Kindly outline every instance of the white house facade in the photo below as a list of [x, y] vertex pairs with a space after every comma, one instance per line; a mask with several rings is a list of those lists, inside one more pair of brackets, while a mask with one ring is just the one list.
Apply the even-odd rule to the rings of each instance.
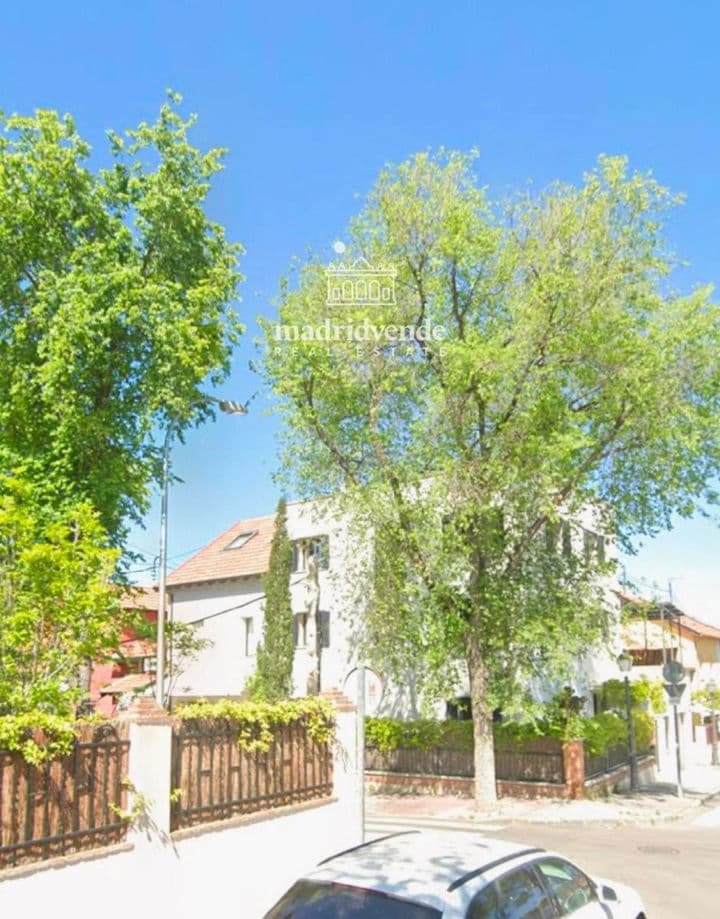
[[[174, 699], [226, 697], [240, 698], [255, 667], [255, 652], [263, 630], [263, 595], [262, 577], [268, 566], [275, 514], [238, 520], [171, 572], [168, 579], [169, 619], [195, 625], [198, 636], [210, 642], [200, 656], [186, 667], [171, 690]], [[293, 548], [291, 590], [295, 652], [293, 677], [295, 694], [307, 694], [314, 674], [318, 673], [321, 692], [336, 688], [351, 693], [355, 685], [352, 674], [356, 665], [357, 631], [362, 621], [362, 591], [357, 590], [357, 582], [362, 582], [362, 553], [367, 553], [371, 540], [351, 538], [347, 519], [330, 512], [330, 506], [317, 501], [287, 503], [287, 529]], [[607, 679], [620, 675], [614, 657], [622, 649], [618, 622], [616, 648], [588, 654], [577, 662], [573, 683], [575, 691], [587, 697], [591, 708], [592, 689]], [[372, 709], [402, 718], [419, 715], [419, 697], [409, 675], [406, 685], [381, 687], [371, 679], [368, 689]], [[573, 527], [573, 551], [587, 550], [589, 533], [595, 547], [599, 538], [592, 530], [590, 518]], [[535, 695], [548, 698], [567, 681], [558, 683], [533, 686]], [[611, 541], [604, 539], [602, 552], [615, 552]], [[316, 614], [318, 641], [313, 641], [313, 609]], [[310, 557], [315, 559], [317, 580], [310, 571]], [[444, 702], [435, 709], [439, 717], [446, 714]], [[608, 584], [608, 598], [617, 601]]]
[[[240, 697], [255, 667], [255, 653], [263, 631], [263, 575], [268, 566], [275, 514], [239, 520], [174, 570], [168, 577], [169, 619], [196, 625], [198, 636], [211, 642], [201, 655], [186, 667], [173, 689], [174, 698], [203, 697]], [[348, 539], [343, 521], [321, 513], [316, 502], [295, 502], [287, 504], [287, 529], [293, 548], [291, 591], [295, 653], [293, 674], [296, 694], [306, 694], [312, 671], [318, 670], [321, 691], [342, 687], [353, 665], [352, 643], [341, 574], [347, 567]], [[314, 656], [311, 618], [316, 611], [317, 652]], [[311, 556], [316, 561], [317, 585], [309, 573]]]

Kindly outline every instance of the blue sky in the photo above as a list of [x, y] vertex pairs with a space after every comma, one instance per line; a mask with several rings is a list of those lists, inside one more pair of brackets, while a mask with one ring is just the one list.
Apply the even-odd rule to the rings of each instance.
[[[319, 3], [165, 2], [10, 4], [3, 12], [0, 64], [0, 109], [27, 112], [38, 106], [72, 112], [80, 130], [100, 152], [106, 127], [119, 129], [153, 117], [168, 86], [184, 94], [186, 109], [199, 113], [195, 143], [229, 147], [226, 165], [209, 202], [209, 210], [246, 249], [241, 310], [248, 327], [223, 394], [244, 400], [261, 385], [249, 370], [257, 313], [269, 313], [279, 278], [293, 256], [311, 247], [327, 253], [383, 164], [431, 146], [479, 147], [479, 176], [498, 195], [531, 181], [540, 186], [555, 178], [576, 181], [601, 152], [628, 154], [634, 167], [649, 170], [688, 199], [667, 227], [674, 249], [689, 262], [675, 280], [682, 287], [718, 279], [717, 241], [720, 222], [720, 96], [717, 92], [716, 40], [720, 10], [712, 3], [453, 3], [407, 2]], [[273, 509], [277, 422], [265, 413], [270, 401], [261, 393], [249, 418], [222, 418], [191, 435], [174, 453], [175, 470], [185, 480], [171, 494], [170, 555], [179, 558], [237, 518]], [[689, 611], [720, 622], [720, 539], [717, 522], [691, 521], [655, 541], [627, 564], [631, 574], [663, 585], [672, 577], [675, 596]], [[157, 552], [157, 503], [143, 529], [133, 532], [132, 544], [152, 557]]]

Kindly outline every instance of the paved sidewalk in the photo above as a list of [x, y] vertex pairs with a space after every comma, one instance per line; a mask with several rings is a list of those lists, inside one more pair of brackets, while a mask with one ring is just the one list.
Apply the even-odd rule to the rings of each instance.
[[447, 796], [421, 795], [395, 796], [369, 796], [365, 810], [369, 821], [435, 821], [469, 826], [491, 822], [531, 822], [544, 823], [593, 822], [609, 824], [654, 824], [702, 817], [712, 821], [714, 817], [705, 817], [715, 805], [720, 805], [720, 768], [715, 767], [715, 773], [701, 771], [688, 776], [684, 797], [677, 798], [673, 784], [661, 783], [644, 787], [639, 792], [611, 794], [607, 798], [574, 801], [545, 799], [527, 800], [504, 798], [492, 805], [476, 807], [470, 799]]
[[530, 800], [503, 798], [492, 805], [477, 808], [470, 799], [450, 796], [428, 795], [375, 795], [367, 798], [366, 813], [369, 820], [388, 821], [400, 820], [453, 822], [461, 826], [496, 821], [551, 823], [578, 822], [593, 822], [617, 824], [652, 824], [670, 821], [688, 820], [698, 825], [717, 826], [720, 819], [720, 767], [706, 763], [688, 762], [683, 771], [683, 798], [677, 798], [674, 774], [660, 773], [656, 782], [637, 791], [611, 794], [606, 797], [576, 801], [544, 799]]

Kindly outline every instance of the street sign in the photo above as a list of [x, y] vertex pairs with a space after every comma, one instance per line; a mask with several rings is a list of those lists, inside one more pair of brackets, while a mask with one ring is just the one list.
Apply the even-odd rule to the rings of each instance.
[[666, 683], [663, 685], [668, 696], [668, 700], [671, 706], [678, 706], [681, 700], [686, 684], [684, 683]]
[[679, 684], [682, 680], [684, 678], [685, 672], [683, 665], [679, 661], [671, 660], [665, 663], [663, 667], [663, 676], [666, 681], [670, 683]]

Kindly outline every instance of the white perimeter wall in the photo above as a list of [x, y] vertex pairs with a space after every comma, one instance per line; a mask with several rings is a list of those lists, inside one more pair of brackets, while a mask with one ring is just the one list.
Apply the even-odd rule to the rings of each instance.
[[328, 854], [359, 843], [359, 819], [353, 820], [346, 804], [337, 802], [248, 825], [224, 829], [177, 841], [137, 843], [133, 850], [59, 868], [40, 870], [26, 878], [0, 880], [0, 915], [6, 918], [51, 916], [56, 919], [201, 919], [214, 915], [237, 919], [260, 919], [297, 877], [309, 870]]
[[357, 720], [355, 712], [337, 712], [334, 748], [333, 799], [326, 803], [310, 803], [169, 833], [171, 767], [169, 722], [131, 723], [128, 774], [132, 784], [127, 807], [137, 792], [146, 803], [143, 823], [133, 825], [128, 833], [129, 851], [95, 850], [99, 858], [86, 853], [0, 872], [0, 917], [34, 919], [47, 916], [59, 919], [205, 919], [215, 915], [229, 919], [260, 919], [297, 877], [312, 869], [323, 858], [361, 842], [362, 815], [357, 754]]

